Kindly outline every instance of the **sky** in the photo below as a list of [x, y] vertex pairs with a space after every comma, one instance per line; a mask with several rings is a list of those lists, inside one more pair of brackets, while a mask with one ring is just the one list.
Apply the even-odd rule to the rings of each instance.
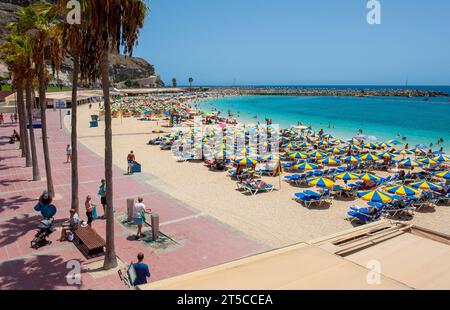
[[172, 78], [176, 78], [179, 85], [187, 85], [189, 76], [193, 77], [195, 85], [403, 85], [408, 80], [409, 85], [450, 85], [450, 5], [449, 0], [381, 0], [381, 25], [370, 25], [367, 21], [367, 0], [151, 0], [147, 0], [150, 10], [139, 38], [139, 44], [132, 55], [144, 58], [155, 66], [156, 71], [167, 85], [171, 84]]

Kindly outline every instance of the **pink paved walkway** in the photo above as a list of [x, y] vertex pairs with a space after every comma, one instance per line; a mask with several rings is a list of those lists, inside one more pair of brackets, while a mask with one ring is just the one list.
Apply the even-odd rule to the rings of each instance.
[[[59, 231], [54, 232], [50, 237], [52, 244], [36, 250], [30, 248], [30, 242], [33, 238], [41, 216], [33, 210], [37, 198], [46, 186], [45, 181], [31, 182], [31, 168], [24, 168], [24, 160], [20, 156], [18, 144], [12, 145], [8, 143], [8, 137], [16, 126], [11, 124], [0, 125], [0, 289], [126, 289], [116, 274], [99, 278], [94, 278], [82, 268], [81, 285], [68, 285], [66, 279], [67, 272], [66, 263], [74, 258], [84, 264], [98, 259], [87, 260], [72, 243], [57, 241]], [[131, 240], [131, 232], [116, 219], [116, 253], [125, 262], [135, 261], [135, 257], [138, 252], [144, 252], [152, 271], [152, 281], [169, 277], [215, 265], [263, 251], [266, 247], [246, 237], [239, 232], [193, 210], [167, 195], [156, 190], [142, 181], [146, 177], [142, 175], [125, 176], [123, 171], [114, 167], [114, 204], [117, 216], [126, 213], [126, 199], [142, 196], [147, 206], [160, 215], [161, 231], [177, 241], [179, 245], [163, 250], [155, 250], [144, 242]], [[58, 209], [56, 222], [67, 218], [70, 205], [70, 164], [65, 164], [65, 147], [70, 140], [69, 133], [64, 129], [59, 129], [59, 112], [48, 111], [49, 133], [53, 176], [56, 192], [61, 198], [54, 202]], [[97, 194], [100, 179], [103, 178], [103, 159], [79, 144], [80, 211], [84, 209], [83, 204], [85, 198], [89, 193], [98, 202]], [[38, 151], [41, 176], [45, 176], [45, 171], [41, 143], [40, 128], [35, 131], [39, 147]], [[104, 236], [105, 220], [95, 220], [93, 226], [100, 235]], [[84, 212], [80, 212], [81, 217], [85, 218]]]

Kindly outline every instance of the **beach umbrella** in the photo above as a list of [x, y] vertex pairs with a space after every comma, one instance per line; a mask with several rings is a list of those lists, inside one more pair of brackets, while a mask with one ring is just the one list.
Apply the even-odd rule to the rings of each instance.
[[238, 158], [235, 162], [239, 165], [243, 166], [252, 165], [256, 165], [257, 163], [257, 161], [251, 158], [247, 157], [242, 157], [244, 158]]
[[426, 152], [422, 149], [418, 147], [416, 147], [410, 150], [413, 152], [415, 153], [413, 154], [420, 155], [426, 155]]
[[413, 196], [419, 194], [419, 191], [411, 187], [407, 186], [399, 185], [401, 186], [396, 186], [388, 187], [385, 189], [388, 193], [397, 195], [402, 196]]
[[435, 176], [447, 179], [450, 179], [450, 171], [444, 171], [442, 172], [438, 172], [434, 173]]
[[378, 145], [382, 148], [391, 148], [392, 147], [391, 144], [389, 144], [385, 142], [386, 143], [382, 143]]
[[345, 157], [343, 161], [346, 163], [353, 163], [360, 162], [361, 160], [359, 156], [349, 156]]
[[314, 164], [308, 163], [302, 163], [300, 164], [295, 165], [291, 168], [298, 170], [301, 170], [305, 171], [314, 170], [318, 168], [318, 166]]
[[290, 140], [291, 139], [283, 136], [282, 135], [281, 140], [284, 144], [285, 143], [289, 142]]
[[326, 134], [322, 136], [324, 137], [322, 138], [331, 139], [335, 137], [331, 134]]
[[352, 145], [351, 148], [351, 150], [356, 151], [360, 151], [362, 148], [356, 145]]
[[228, 157], [232, 157], [233, 155], [233, 153], [229, 151], [225, 150], [222, 150], [217, 152], [213, 155], [217, 158]]
[[437, 165], [438, 163], [438, 162], [432, 159], [427, 157], [427, 158], [417, 160], [420, 162], [424, 164], [433, 165]]
[[242, 149], [239, 153], [242, 155], [248, 155], [256, 153], [252, 150], [249, 150], [251, 149], [247, 147], [247, 148]]
[[300, 148], [305, 148], [313, 146], [310, 144], [312, 143], [305, 142], [303, 142], [300, 144], [299, 145]]
[[376, 149], [377, 147], [378, 146], [372, 143], [366, 143], [364, 146], [364, 148]]
[[289, 154], [289, 158], [294, 159], [305, 159], [309, 157], [305, 154], [301, 152], [294, 152]]
[[340, 154], [344, 152], [345, 151], [341, 148], [335, 147], [331, 147], [333, 148], [329, 148], [327, 151], [334, 154]]
[[216, 146], [216, 149], [219, 150], [226, 150], [227, 149], [227, 145], [223, 143], [221, 144]]
[[418, 182], [410, 184], [411, 187], [418, 188], [424, 190], [440, 190], [443, 188], [440, 186], [427, 181], [421, 181], [419, 182]]
[[204, 150], [210, 149], [210, 146], [206, 144], [199, 143], [195, 145], [195, 148], [200, 149], [206, 149]]
[[320, 163], [325, 165], [334, 166], [340, 165], [340, 161], [330, 157], [327, 158], [319, 161]]
[[280, 160], [280, 157], [279, 156], [272, 153], [267, 155], [266, 155], [262, 158], [265, 160], [269, 161], [278, 160], [276, 161]]
[[396, 145], [400, 145], [402, 143], [397, 140], [393, 139], [388, 141], [387, 142], [387, 143]]
[[311, 158], [314, 158], [319, 159], [327, 157], [325, 156], [327, 155], [323, 153], [318, 151], [314, 151], [310, 153], [307, 155]]
[[389, 152], [385, 152], [381, 154], [380, 153], [379, 157], [386, 158], [394, 158], [395, 156], [395, 155]]
[[400, 161], [400, 165], [406, 167], [415, 167], [422, 166], [423, 164], [417, 161], [413, 160], [410, 158], [409, 158], [405, 160], [401, 162]]
[[361, 157], [362, 160], [369, 161], [375, 161], [380, 160], [378, 159], [380, 158], [375, 155], [371, 153], [367, 153], [369, 154], [366, 154], [362, 156]]
[[370, 181], [368, 180], [373, 181], [379, 181], [381, 178], [375, 175], [368, 173], [364, 173], [366, 174], [361, 174], [360, 177], [361, 180]]
[[388, 203], [392, 201], [392, 197], [391, 196], [377, 190], [374, 190], [370, 191], [366, 191], [358, 193], [358, 197], [359, 197], [364, 200], [369, 202]]
[[297, 149], [298, 147], [298, 145], [294, 143], [290, 143], [284, 146], [284, 147], [288, 149]]
[[357, 174], [346, 172], [344, 173], [343, 173], [335, 175], [336, 180], [337, 179], [340, 179], [346, 181], [359, 179], [360, 176]]
[[331, 188], [333, 185], [334, 187], [335, 182], [327, 178], [319, 177], [321, 178], [315, 178], [307, 180], [307, 184], [310, 186], [313, 186]]
[[404, 155], [409, 155], [414, 154], [412, 151], [404, 149], [394, 152], [397, 154]]
[[334, 142], [340, 144], [344, 144], [347, 142], [341, 139], [337, 139], [332, 142]]
[[432, 159], [439, 162], [445, 162], [450, 161], [450, 158], [444, 155], [440, 155], [435, 157]]
[[414, 146], [416, 147], [415, 148], [423, 149], [427, 149], [427, 146], [423, 144], [418, 144]]
[[330, 145], [330, 143], [326, 141], [322, 141], [324, 140], [320, 141], [317, 143], [319, 146], [325, 146], [326, 147]]

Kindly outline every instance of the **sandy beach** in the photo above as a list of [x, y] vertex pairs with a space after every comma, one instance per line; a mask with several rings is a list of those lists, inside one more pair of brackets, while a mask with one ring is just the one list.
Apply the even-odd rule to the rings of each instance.
[[[335, 233], [352, 227], [351, 223], [345, 220], [348, 205], [365, 205], [364, 201], [358, 199], [349, 201], [338, 200], [334, 199], [330, 207], [308, 209], [291, 199], [295, 193], [304, 189], [290, 185], [278, 177], [263, 177], [263, 180], [274, 185], [277, 189], [270, 193], [264, 193], [248, 197], [237, 190], [236, 181], [231, 180], [224, 172], [213, 172], [207, 169], [202, 162], [177, 162], [171, 155], [171, 151], [163, 151], [157, 146], [147, 145], [148, 140], [157, 137], [157, 134], [151, 134], [152, 130], [161, 129], [162, 121], [141, 121], [132, 117], [124, 118], [113, 118], [113, 136], [114, 164], [126, 171], [127, 164], [126, 157], [129, 151], [133, 150], [136, 156], [136, 160], [142, 164], [142, 173], [129, 176], [131, 178], [140, 178], [154, 186], [159, 190], [175, 198], [188, 207], [199, 210], [203, 214], [211, 216], [219, 221], [272, 248], [277, 248]], [[104, 122], [100, 121], [97, 128], [89, 128], [90, 115], [99, 113], [97, 105], [90, 110], [87, 105], [79, 107], [78, 122], [78, 133], [79, 141], [100, 156], [104, 156]], [[415, 213], [412, 222], [421, 226], [449, 234], [450, 207], [439, 206], [434, 209], [425, 209]], [[66, 116], [64, 120], [65, 126], [70, 129], [70, 117]], [[377, 174], [383, 177], [383, 172]]]

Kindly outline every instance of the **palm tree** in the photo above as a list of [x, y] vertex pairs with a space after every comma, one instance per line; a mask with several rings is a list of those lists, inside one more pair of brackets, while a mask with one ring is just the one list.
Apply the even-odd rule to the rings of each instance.
[[175, 89], [177, 86], [177, 82], [176, 78], [173, 78], [172, 80], [172, 84]]
[[192, 84], [194, 80], [192, 77], [189, 77], [188, 81], [190, 85], [191, 88], [192, 86]]
[[[54, 54], [52, 49], [60, 47], [56, 37], [52, 37], [52, 24], [55, 17], [51, 12], [52, 5], [43, 3], [39, 3], [34, 5], [22, 8], [19, 12], [19, 19], [17, 23], [18, 30], [30, 37], [32, 49], [32, 55], [37, 71], [39, 83], [39, 101], [41, 121], [43, 150], [46, 173], [47, 189], [50, 197], [54, 197], [54, 191], [48, 142], [46, 115], [47, 105], [46, 95], [47, 81], [45, 60], [46, 56]], [[59, 64], [59, 57], [55, 57], [51, 60], [55, 60]]]
[[33, 121], [32, 104], [33, 104], [35, 95], [33, 89], [33, 78], [35, 74], [35, 70], [34, 65], [31, 61], [31, 55], [28, 61], [28, 66], [25, 83], [26, 103], [27, 116], [28, 120], [29, 132], [31, 148], [32, 167], [33, 181], [37, 181], [41, 179], [39, 170], [37, 154], [36, 149], [36, 144], [33, 125]]
[[101, 76], [104, 99], [105, 115], [105, 172], [107, 204], [106, 243], [106, 251], [104, 263], [104, 269], [110, 269], [117, 266], [117, 258], [115, 253], [114, 234], [113, 192], [112, 167], [112, 140], [111, 117], [110, 96], [109, 89], [110, 85], [109, 68], [109, 52], [114, 51], [120, 52], [122, 46], [124, 54], [131, 54], [138, 37], [139, 31], [143, 26], [144, 19], [147, 11], [147, 7], [143, 1], [137, 0], [117, 0], [113, 1], [103, 0], [87, 0], [87, 21], [94, 37], [97, 38], [102, 58], [100, 65]]
[[[21, 138], [20, 142], [22, 153], [22, 157], [25, 157], [25, 161], [26, 167], [31, 167], [32, 163], [30, 147], [26, 122], [26, 112], [23, 93], [24, 93], [24, 79], [27, 68], [27, 63], [25, 55], [26, 53], [26, 42], [18, 35], [12, 33], [5, 37], [3, 42], [0, 47], [0, 56], [5, 62], [12, 75], [12, 79], [17, 93], [17, 104], [19, 119], [19, 130]], [[11, 31], [15, 27], [11, 24]]]
[[[60, 37], [65, 43], [65, 49], [61, 51], [63, 58], [68, 52], [72, 57], [73, 61], [72, 80], [71, 111], [71, 145], [72, 149], [71, 170], [71, 208], [76, 210], [77, 214], [79, 211], [79, 187], [78, 164], [77, 130], [77, 95], [80, 67], [80, 55], [83, 43], [82, 30], [82, 25], [70, 24], [61, 19], [54, 28], [61, 30], [59, 32]], [[64, 16], [67, 16], [69, 10], [66, 6], [66, 1], [58, 1], [53, 8], [55, 12], [59, 13]]]

